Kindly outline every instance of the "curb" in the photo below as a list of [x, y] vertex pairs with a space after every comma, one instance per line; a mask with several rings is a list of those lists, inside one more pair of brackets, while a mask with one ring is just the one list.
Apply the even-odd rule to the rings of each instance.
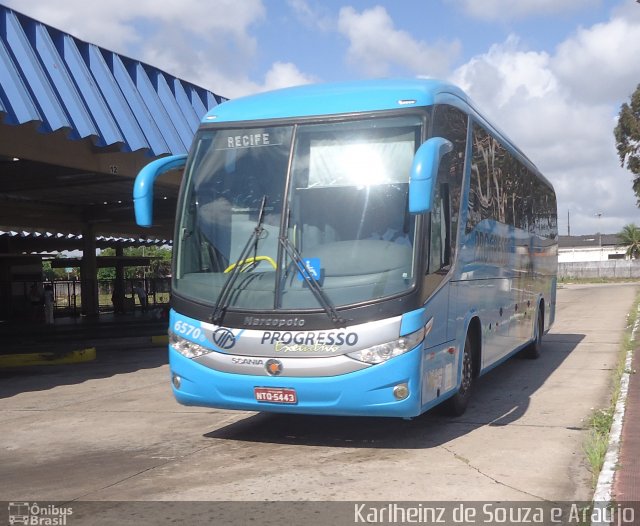
[[160, 335], [152, 336], [151, 339], [151, 343], [154, 345], [168, 345], [169, 341], [168, 335], [164, 334], [166, 335]]
[[71, 364], [92, 361], [96, 359], [96, 347], [89, 348], [63, 353], [52, 353], [54, 352], [38, 353], [12, 354], [0, 356], [0, 368], [9, 367], [17, 367], [43, 365], [54, 365]]
[[[611, 507], [614, 497], [612, 493], [615, 474], [618, 467], [623, 424], [627, 400], [634, 348], [630, 348], [626, 354], [625, 365], [620, 382], [620, 392], [614, 412], [612, 425], [609, 436], [609, 443], [603, 466], [599, 475], [592, 501], [594, 509], [602, 510], [599, 516], [606, 517], [606, 513], [602, 513]], [[636, 320], [631, 335], [632, 343], [640, 326], [640, 305], [637, 311]], [[592, 526], [607, 526], [611, 523], [607, 520], [595, 521]]]

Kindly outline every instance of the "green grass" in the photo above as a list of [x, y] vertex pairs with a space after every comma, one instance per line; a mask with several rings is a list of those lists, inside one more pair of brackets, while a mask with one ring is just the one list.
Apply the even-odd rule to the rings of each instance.
[[617, 365], [612, 374], [612, 382], [610, 402], [607, 408], [595, 410], [587, 422], [588, 434], [583, 447], [592, 475], [592, 483], [595, 488], [609, 444], [609, 435], [616, 407], [620, 394], [622, 376], [624, 372], [627, 353], [634, 349], [635, 343], [630, 336], [638, 314], [638, 306], [640, 302], [640, 297], [638, 297], [627, 317], [627, 326], [618, 355]]
[[636, 283], [640, 281], [640, 278], [576, 278], [564, 277], [562, 278], [558, 278], [558, 284], [594, 284], [617, 283]]
[[584, 449], [592, 476], [592, 486], [595, 487], [601, 470], [602, 469], [609, 442], [609, 433], [613, 419], [614, 410], [611, 408], [594, 411], [588, 422], [589, 432], [584, 444]]

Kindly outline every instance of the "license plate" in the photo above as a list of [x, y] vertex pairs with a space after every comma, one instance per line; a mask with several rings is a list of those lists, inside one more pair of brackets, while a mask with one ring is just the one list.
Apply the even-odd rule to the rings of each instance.
[[289, 404], [297, 404], [297, 395], [295, 389], [289, 388], [280, 388], [258, 387], [254, 387], [254, 394], [256, 401], [268, 403]]

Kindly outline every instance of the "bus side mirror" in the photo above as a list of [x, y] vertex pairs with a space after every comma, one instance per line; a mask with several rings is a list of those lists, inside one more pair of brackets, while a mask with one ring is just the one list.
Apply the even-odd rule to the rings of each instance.
[[156, 178], [166, 172], [172, 170], [182, 168], [186, 163], [187, 154], [183, 154], [160, 158], [154, 161], [145, 166], [138, 174], [135, 180], [133, 193], [136, 222], [140, 226], [148, 227], [152, 226], [153, 210], [153, 185]]
[[409, 181], [409, 212], [413, 214], [422, 214], [430, 211], [431, 207], [431, 198], [433, 191], [433, 186], [437, 178], [440, 162], [443, 156], [452, 151], [453, 147], [451, 142], [441, 137], [433, 137], [428, 140], [419, 147], [415, 155], [411, 169]]

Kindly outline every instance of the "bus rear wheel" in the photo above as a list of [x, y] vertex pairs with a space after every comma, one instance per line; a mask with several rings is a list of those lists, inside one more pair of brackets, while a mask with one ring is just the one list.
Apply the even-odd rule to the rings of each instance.
[[471, 395], [473, 384], [473, 349], [470, 337], [467, 333], [462, 358], [462, 378], [460, 387], [457, 393], [446, 401], [444, 407], [446, 413], [450, 416], [461, 416], [466, 411]]
[[531, 359], [536, 359], [541, 356], [542, 348], [542, 339], [544, 332], [544, 312], [542, 308], [538, 308], [538, 314], [536, 324], [534, 331], [534, 339], [525, 349], [524, 357]]

